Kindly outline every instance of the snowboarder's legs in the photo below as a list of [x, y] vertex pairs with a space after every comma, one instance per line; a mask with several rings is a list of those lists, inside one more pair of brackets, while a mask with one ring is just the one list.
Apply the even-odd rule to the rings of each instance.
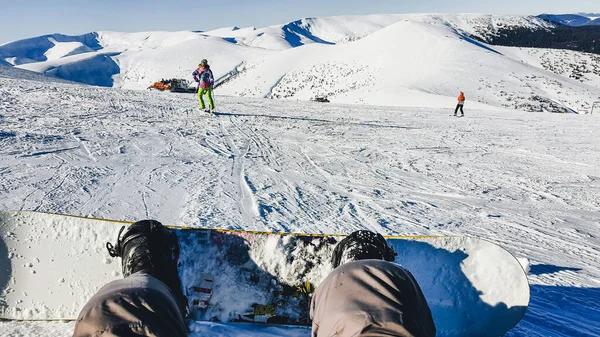
[[312, 337], [329, 336], [357, 336], [361, 335], [433, 337], [436, 333], [435, 326], [429, 307], [419, 286], [410, 272], [399, 265], [388, 261], [393, 260], [394, 252], [380, 235], [366, 231], [360, 231], [351, 234], [339, 243], [334, 250], [332, 265], [342, 264], [332, 271], [316, 290], [311, 301], [310, 315], [313, 320], [312, 329]]
[[79, 314], [74, 331], [73, 337], [84, 337], [104, 335], [117, 336], [171, 336], [182, 337], [187, 336], [187, 328], [184, 319], [174, 295], [166, 284], [154, 277], [143, 272], [138, 272], [123, 279], [117, 280], [109, 283], [99, 290], [88, 302]]
[[116, 336], [140, 335], [145, 336], [187, 336], [184, 317], [187, 313], [187, 299], [181, 291], [181, 284], [177, 271], [177, 266], [179, 255], [179, 246], [177, 236], [170, 230], [157, 221], [144, 219], [133, 224], [123, 233], [125, 226], [121, 228], [115, 245], [107, 243], [109, 254], [113, 257], [121, 257], [124, 279], [111, 282], [104, 286], [83, 308], [76, 324], [74, 336], [89, 336], [109, 332]]
[[203, 98], [203, 97], [206, 93], [207, 96], [210, 110], [214, 110], [214, 103], [212, 93], [212, 89], [210, 88], [200, 88], [198, 92], [198, 98], [200, 106], [200, 109], [204, 110], [205, 108], [205, 104]]

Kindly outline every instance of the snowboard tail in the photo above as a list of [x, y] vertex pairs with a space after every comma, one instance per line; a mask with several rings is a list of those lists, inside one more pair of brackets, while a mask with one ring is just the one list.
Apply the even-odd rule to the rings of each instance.
[[[274, 233], [171, 227], [177, 234], [181, 248], [178, 271], [187, 297], [192, 320], [310, 325], [309, 308], [311, 292], [331, 271], [330, 259], [335, 245], [344, 236], [340, 235]], [[119, 259], [110, 258], [104, 244], [115, 239], [120, 228], [125, 222], [23, 211], [0, 212], [0, 318], [18, 320], [75, 319], [83, 306], [103, 284], [122, 277]], [[387, 237], [388, 244], [398, 253], [395, 262], [410, 270], [418, 282], [431, 309], [439, 336], [501, 336], [516, 325], [524, 315], [529, 302], [529, 287], [525, 273], [517, 260], [503, 248], [485, 240], [468, 237]]]

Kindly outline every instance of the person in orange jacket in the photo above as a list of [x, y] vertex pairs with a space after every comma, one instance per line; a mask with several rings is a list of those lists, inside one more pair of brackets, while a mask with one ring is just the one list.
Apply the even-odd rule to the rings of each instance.
[[454, 116], [457, 116], [458, 109], [460, 108], [461, 113], [461, 117], [464, 117], [464, 113], [463, 108], [465, 100], [465, 97], [463, 92], [461, 91], [459, 96], [458, 97], [458, 103], [455, 109]]

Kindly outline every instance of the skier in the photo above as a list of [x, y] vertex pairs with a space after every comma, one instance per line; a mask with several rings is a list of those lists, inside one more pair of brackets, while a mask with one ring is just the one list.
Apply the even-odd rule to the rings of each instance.
[[393, 263], [396, 254], [381, 235], [362, 229], [351, 234], [338, 243], [333, 252], [332, 261], [333, 270], [314, 292], [311, 303], [310, 314], [312, 321], [312, 337], [379, 336], [422, 337], [433, 337], [437, 333], [429, 307], [419, 286], [410, 272], [397, 264]]
[[458, 103], [455, 109], [454, 116], [457, 116], [458, 109], [460, 108], [461, 113], [461, 117], [464, 117], [464, 113], [463, 108], [465, 100], [465, 97], [463, 92], [461, 91], [458, 97]]
[[121, 228], [115, 245], [107, 244], [109, 254], [114, 257], [118, 256], [122, 258], [123, 279], [110, 282], [99, 290], [84, 307], [78, 317], [73, 337], [120, 336], [165, 336], [184, 337], [189, 332], [183, 318], [187, 313], [187, 299], [181, 290], [181, 284], [177, 271], [177, 263], [179, 255], [179, 246], [176, 235], [158, 221], [144, 220], [132, 224], [121, 238], [125, 225]]
[[[214, 105], [212, 93], [214, 84], [214, 79], [213, 74], [208, 63], [206, 59], [202, 59], [196, 70], [192, 74], [195, 82], [198, 82], [198, 98], [201, 110], [212, 113], [214, 109]], [[205, 104], [203, 98], [204, 94], [207, 94], [208, 101], [210, 109], [205, 109]]]

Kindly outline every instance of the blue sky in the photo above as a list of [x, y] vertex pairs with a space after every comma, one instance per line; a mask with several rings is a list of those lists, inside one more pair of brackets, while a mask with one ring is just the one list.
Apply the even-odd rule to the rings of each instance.
[[0, 0], [0, 44], [20, 39], [54, 33], [73, 35], [102, 30], [130, 32], [154, 30], [207, 30], [230, 26], [246, 27], [251, 26], [261, 27], [288, 22], [306, 17], [392, 13], [429, 13], [433, 12], [450, 13], [519, 14], [600, 12], [600, 0], [512, 0], [492, 1], [470, 0], [457, 1], [439, 0], [309, 0], [268, 0], [246, 1], [220, 0], [197, 1], [185, 0], [160, 1], [150, 0], [78, 0], [43, 1], [37, 0]]

